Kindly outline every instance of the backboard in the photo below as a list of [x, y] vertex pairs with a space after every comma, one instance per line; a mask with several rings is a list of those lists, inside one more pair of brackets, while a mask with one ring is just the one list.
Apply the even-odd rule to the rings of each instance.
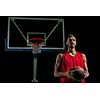
[[64, 19], [62, 18], [45, 18], [41, 17], [41, 18], [36, 17], [38, 18], [32, 17], [9, 17], [8, 20], [8, 28], [7, 33], [6, 46], [6, 50], [11, 51], [28, 51], [32, 50], [32, 48], [30, 44], [29, 43], [29, 38], [31, 37], [44, 38], [44, 42], [45, 41], [42, 48], [44, 50], [64, 50], [65, 48], [65, 40], [64, 23]]

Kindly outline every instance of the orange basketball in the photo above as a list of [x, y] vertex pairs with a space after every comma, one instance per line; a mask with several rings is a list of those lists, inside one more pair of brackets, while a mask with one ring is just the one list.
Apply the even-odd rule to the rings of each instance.
[[72, 79], [76, 81], [80, 81], [84, 79], [85, 78], [84, 69], [80, 67], [77, 67], [69, 69], [68, 74], [68, 76]]

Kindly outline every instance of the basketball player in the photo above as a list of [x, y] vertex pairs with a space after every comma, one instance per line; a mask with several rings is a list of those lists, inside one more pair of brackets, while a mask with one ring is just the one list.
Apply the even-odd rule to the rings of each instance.
[[[69, 34], [66, 42], [67, 49], [68, 50], [64, 52], [57, 55], [57, 56], [54, 68], [54, 77], [58, 77], [60, 78], [60, 82], [63, 83], [75, 83], [78, 81], [75, 81], [68, 76], [68, 71], [71, 67], [72, 68], [79, 66], [84, 69], [84, 78], [88, 77], [89, 75], [87, 64], [87, 60], [85, 54], [79, 52], [75, 50], [75, 47], [77, 43], [76, 44], [76, 39], [74, 35], [73, 34]], [[84, 79], [79, 82], [80, 83], [85, 83], [85, 79]]]

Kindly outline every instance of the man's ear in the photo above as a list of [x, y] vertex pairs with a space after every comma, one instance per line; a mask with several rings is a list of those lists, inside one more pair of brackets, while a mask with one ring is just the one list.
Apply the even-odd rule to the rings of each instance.
[[77, 42], [76, 40], [76, 44], [77, 46]]
[[66, 46], [68, 46], [68, 42], [66, 40]]

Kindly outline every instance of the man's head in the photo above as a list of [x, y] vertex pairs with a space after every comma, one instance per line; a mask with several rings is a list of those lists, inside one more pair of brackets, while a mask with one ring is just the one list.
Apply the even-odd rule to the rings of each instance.
[[69, 34], [67, 39], [66, 42], [67, 47], [72, 48], [74, 48], [76, 45], [76, 39], [74, 35], [73, 34]]

